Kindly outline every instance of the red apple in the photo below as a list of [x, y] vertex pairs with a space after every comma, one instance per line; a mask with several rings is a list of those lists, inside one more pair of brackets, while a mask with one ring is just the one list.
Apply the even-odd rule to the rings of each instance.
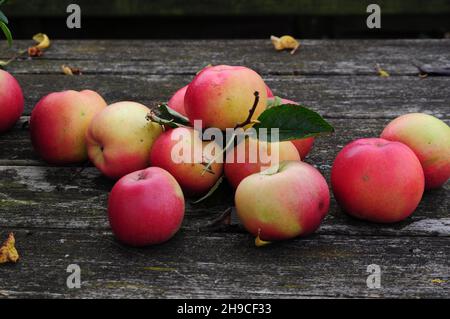
[[337, 156], [332, 167], [331, 179], [334, 195], [340, 206], [349, 214], [358, 218], [381, 223], [391, 223], [403, 220], [412, 214], [421, 200], [424, 190], [424, 176], [422, 168], [418, 159], [411, 149], [401, 143], [378, 138], [367, 138], [353, 141], [342, 149]]
[[256, 90], [259, 94], [259, 102], [257, 105], [252, 119], [257, 119], [260, 114], [266, 109], [267, 101], [267, 91], [266, 86], [261, 76], [251, 69], [241, 66], [232, 66], [220, 65], [206, 68], [199, 72], [188, 86], [185, 97], [184, 104], [186, 112], [191, 123], [197, 120], [201, 120], [202, 127], [214, 127], [223, 130], [227, 128], [234, 128], [237, 124], [245, 121], [254, 103], [255, 99], [254, 93]]
[[30, 121], [30, 131], [32, 143], [36, 151], [45, 161], [55, 164], [66, 164], [82, 162], [88, 159], [85, 139], [85, 135], [88, 127], [93, 117], [106, 107], [106, 103], [102, 97], [94, 91], [86, 90], [80, 92], [69, 90], [67, 91], [51, 93], [40, 100], [32, 111]]
[[267, 98], [274, 98], [274, 95], [272, 91], [269, 87], [269, 86], [266, 85]]
[[24, 105], [24, 100], [21, 87], [15, 78], [9, 73], [0, 69], [0, 134], [12, 128], [17, 121], [23, 113]]
[[402, 142], [412, 149], [420, 161], [424, 170], [425, 180], [425, 188], [429, 189], [441, 187], [450, 177], [450, 127], [444, 122], [433, 116], [422, 113], [412, 113], [398, 117], [388, 124], [381, 134], [381, 138], [394, 141]]
[[[216, 162], [212, 164], [209, 171], [205, 171], [205, 165], [214, 158], [215, 152], [210, 156], [206, 153], [208, 145], [213, 142], [202, 141], [200, 133], [192, 128], [186, 128], [177, 128], [164, 132], [155, 142], [150, 153], [150, 161], [151, 165], [160, 167], [172, 174], [181, 186], [184, 192], [190, 196], [201, 195], [205, 193], [215, 184], [222, 174], [223, 164]], [[221, 148], [216, 144], [218, 153]], [[196, 162], [195, 153], [199, 156]]]
[[[314, 137], [310, 137], [306, 138], [298, 139], [291, 141], [297, 149], [299, 153], [302, 160], [306, 158], [307, 154], [308, 155], [312, 148], [314, 143]], [[281, 98], [281, 102], [284, 104], [293, 104], [298, 105], [298, 103], [287, 99]], [[271, 101], [275, 98], [270, 98], [267, 100]]]
[[260, 239], [267, 241], [288, 239], [313, 233], [319, 226], [329, 209], [330, 197], [328, 186], [324, 177], [312, 166], [306, 163], [297, 161], [287, 161], [273, 166], [266, 170], [246, 177], [238, 186], [235, 196], [235, 203], [238, 217], [248, 231], [255, 236], [259, 235]]
[[[240, 182], [246, 177], [252, 174], [261, 172], [263, 170], [282, 161], [291, 160], [300, 161], [300, 157], [298, 152], [292, 142], [288, 141], [280, 142], [266, 142], [260, 141], [254, 138], [245, 138], [245, 141], [241, 141], [232, 151], [227, 151], [224, 167], [225, 176], [231, 185], [235, 188], [237, 188]], [[265, 155], [270, 156], [270, 158], [265, 158]]]
[[118, 102], [110, 105], [94, 117], [88, 129], [86, 136], [86, 141], [88, 148], [88, 154], [90, 159], [101, 172], [108, 177], [115, 179], [119, 178], [134, 171], [140, 170], [149, 166], [149, 154], [153, 144], [156, 139], [162, 132], [162, 127], [158, 124], [150, 121], [146, 118], [150, 110], [144, 105], [134, 102], [124, 101], [126, 102]]
[[182, 115], [187, 116], [184, 105], [184, 101], [185, 95], [188, 85], [187, 85], [176, 91], [169, 101], [168, 100], [168, 105], [169, 107]]
[[121, 178], [114, 186], [109, 196], [108, 203], [108, 212], [110, 224], [113, 232], [120, 241], [126, 244], [134, 246], [143, 246], [157, 244], [164, 242], [170, 239], [179, 229], [183, 220], [185, 207], [184, 199], [182, 191], [176, 180], [166, 171], [160, 168], [154, 167], [138, 171], [129, 174]]

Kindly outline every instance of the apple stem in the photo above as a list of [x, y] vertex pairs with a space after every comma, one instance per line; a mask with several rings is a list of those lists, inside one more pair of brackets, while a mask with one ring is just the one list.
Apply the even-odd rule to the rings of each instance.
[[242, 123], [238, 123], [235, 127], [235, 129], [237, 128], [241, 128], [251, 123], [252, 122], [252, 118], [256, 110], [257, 106], [259, 102], [259, 92], [257, 91], [254, 92], [255, 99], [252, 107], [250, 108], [249, 113], [247, 119], [243, 122]]
[[[249, 113], [247, 118], [244, 122], [240, 123], [237, 124], [234, 129], [236, 130], [238, 128], [242, 128], [249, 124], [253, 122], [252, 118], [256, 110], [256, 108], [259, 102], [259, 93], [260, 92], [256, 91], [254, 93], [255, 99], [252, 107], [250, 108]], [[211, 166], [214, 162], [216, 162], [219, 157], [224, 155], [227, 151], [229, 148], [233, 147], [235, 140], [237, 136], [235, 131], [233, 133], [225, 146], [220, 154], [219, 154], [205, 166], [204, 171], [207, 171]]]

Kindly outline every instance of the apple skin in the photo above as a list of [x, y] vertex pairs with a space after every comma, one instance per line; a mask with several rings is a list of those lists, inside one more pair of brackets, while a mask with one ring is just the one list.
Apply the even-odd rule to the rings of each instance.
[[247, 231], [265, 241], [281, 240], [308, 235], [317, 230], [329, 210], [330, 200], [330, 193], [325, 179], [316, 168], [306, 163], [298, 161], [286, 161], [271, 167], [265, 171], [247, 176], [239, 185], [235, 194], [235, 203], [237, 214]]
[[274, 95], [272, 91], [269, 86], [266, 85], [266, 88], [267, 98], [274, 98]]
[[401, 143], [378, 138], [357, 139], [345, 146], [338, 154], [332, 167], [331, 176], [332, 187], [337, 202], [348, 214], [361, 219], [381, 223], [392, 223], [401, 221], [410, 216], [417, 207], [422, 197], [424, 190], [424, 174], [418, 159], [411, 149]]
[[[234, 152], [227, 152], [225, 160], [224, 169], [225, 175], [229, 183], [236, 189], [242, 180], [246, 177], [252, 174], [261, 172], [263, 170], [282, 161], [292, 160], [293, 161], [300, 161], [301, 159], [299, 154], [293, 143], [289, 141], [268, 143], [260, 141], [254, 138], [246, 138], [245, 141], [241, 141], [234, 149]], [[279, 160], [273, 159], [268, 163], [261, 163], [260, 153], [271, 155], [273, 147], [279, 147]], [[238, 163], [238, 156], [239, 148], [245, 148], [245, 159], [243, 163]], [[258, 152], [256, 161], [253, 164], [249, 154], [249, 152], [254, 149]], [[240, 145], [245, 142], [244, 146]]]
[[[204, 161], [209, 162], [204, 152], [205, 148], [210, 142], [202, 141], [199, 132], [192, 128], [180, 127], [164, 132], [155, 142], [150, 153], [150, 165], [160, 167], [166, 170], [173, 175], [178, 182], [185, 193], [189, 196], [203, 195], [215, 184], [222, 174], [223, 168], [223, 163], [214, 162], [209, 169], [213, 172], [204, 171], [205, 166], [200, 163], [194, 163], [194, 156], [195, 152], [199, 152], [199, 154], [203, 154]], [[188, 162], [177, 162], [172, 159], [172, 151], [174, 147], [180, 140], [190, 146], [190, 149], [193, 150], [191, 158], [188, 159]]]
[[184, 104], [186, 112], [191, 123], [195, 120], [202, 120], [202, 127], [214, 127], [224, 130], [227, 128], [233, 128], [238, 124], [246, 120], [255, 100], [254, 91], [259, 92], [259, 100], [252, 119], [256, 119], [266, 108], [267, 104], [267, 88], [261, 76], [251, 69], [241, 66], [234, 66], [220, 65], [208, 67], [199, 72], [188, 86], [185, 97]]
[[435, 117], [424, 113], [410, 113], [398, 117], [388, 124], [381, 134], [381, 138], [394, 141], [402, 142], [412, 149], [421, 163], [424, 171], [425, 179], [425, 189], [431, 189], [440, 187], [445, 184], [450, 177], [450, 128], [446, 123]]
[[185, 208], [184, 196], [180, 187], [174, 178], [166, 171], [160, 168], [154, 167], [133, 172], [121, 178], [114, 186], [108, 198], [108, 212], [110, 225], [113, 232], [120, 242], [133, 246], [144, 246], [163, 243], [171, 238], [179, 229], [183, 221]]
[[47, 162], [60, 165], [83, 162], [88, 159], [85, 137], [89, 124], [95, 115], [105, 109], [107, 105], [103, 98], [96, 92], [89, 90], [77, 91], [69, 90], [49, 94], [42, 98], [36, 105], [31, 113], [30, 124], [30, 133], [33, 146], [36, 152]]
[[17, 80], [9, 73], [0, 69], [0, 133], [7, 131], [13, 127], [22, 114], [24, 109], [24, 99], [23, 95], [22, 90]]
[[[313, 146], [314, 142], [314, 137], [309, 137], [307, 138], [297, 139], [291, 141], [297, 149], [299, 153], [302, 160], [304, 160], [311, 150]], [[298, 105], [298, 103], [288, 99], [281, 98], [282, 103], [285, 104], [293, 104]], [[268, 99], [269, 101], [274, 99], [273, 97]]]
[[149, 166], [149, 154], [153, 144], [156, 139], [162, 132], [162, 127], [158, 124], [147, 120], [146, 117], [150, 110], [145, 106], [135, 102], [124, 101], [111, 104], [93, 118], [86, 134], [86, 141], [88, 148], [88, 154], [90, 159], [97, 168], [106, 176], [113, 179], [117, 179], [134, 171], [140, 170]]
[[[168, 102], [168, 106], [172, 109], [181, 114], [187, 117], [187, 116], [184, 105], [184, 100], [186, 92], [188, 85], [186, 85], [175, 92]], [[266, 89], [268, 99], [269, 98], [273, 98], [274, 96], [272, 91], [266, 84]]]
[[188, 85], [186, 85], [175, 92], [168, 102], [169, 107], [182, 115], [187, 116], [184, 105], [184, 100], [186, 91], [188, 87]]

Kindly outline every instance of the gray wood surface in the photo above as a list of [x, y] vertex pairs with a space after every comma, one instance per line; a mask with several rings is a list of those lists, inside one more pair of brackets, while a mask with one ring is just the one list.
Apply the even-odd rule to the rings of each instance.
[[[108, 227], [106, 204], [108, 193], [113, 184], [90, 165], [80, 172], [80, 167], [52, 167], [40, 160], [32, 150], [28, 129], [24, 126], [35, 103], [50, 91], [90, 88], [99, 91], [109, 103], [121, 100], [135, 100], [151, 107], [168, 99], [175, 90], [189, 82], [198, 70], [209, 63], [244, 64], [257, 68], [276, 94], [303, 102], [325, 116], [337, 128], [334, 135], [318, 139], [307, 161], [315, 165], [329, 179], [331, 165], [338, 151], [351, 140], [362, 137], [378, 136], [386, 123], [399, 114], [418, 111], [430, 113], [450, 123], [450, 77], [419, 78], [411, 60], [438, 65], [450, 65], [450, 40], [330, 41], [305, 41], [300, 54], [294, 56], [273, 51], [267, 41], [134, 41], [55, 41], [43, 57], [36, 59], [22, 59], [8, 66], [8, 70], [16, 76], [24, 89], [26, 104], [24, 115], [14, 128], [0, 137], [0, 242], [11, 231], [15, 231], [21, 259], [17, 265], [0, 265], [0, 297], [106, 297], [111, 298], [156, 297], [214, 297], [283, 298], [312, 297], [448, 297], [450, 290], [450, 245], [449, 182], [442, 189], [426, 192], [416, 212], [404, 222], [391, 225], [377, 225], [356, 220], [343, 213], [332, 198], [330, 212], [318, 232], [313, 236], [258, 248], [253, 246], [253, 238], [244, 231], [233, 212], [231, 225], [206, 227], [224, 210], [233, 204], [233, 192], [224, 184], [212, 198], [200, 204], [187, 203], [186, 217], [180, 232], [174, 239], [160, 246], [138, 249], [126, 247], [115, 241]], [[79, 264], [82, 270], [82, 288], [71, 290], [66, 287], [67, 265]], [[367, 266], [374, 263], [382, 268], [382, 289], [367, 289]], [[71, 77], [61, 74], [61, 63], [82, 68], [84, 75]], [[380, 78], [373, 69], [378, 62], [393, 75], [389, 78]], [[12, 53], [1, 43], [0, 58], [6, 59]], [[30, 41], [16, 41], [16, 48], [26, 47]]]

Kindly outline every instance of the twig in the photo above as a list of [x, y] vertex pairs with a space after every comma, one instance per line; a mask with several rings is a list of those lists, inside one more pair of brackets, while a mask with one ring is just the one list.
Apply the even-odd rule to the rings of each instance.
[[251, 120], [256, 110], [257, 106], [259, 102], [259, 93], [260, 92], [256, 91], [254, 93], [255, 98], [253, 106], [250, 108], [249, 113], [247, 118], [244, 122], [240, 123], [239, 123], [235, 126], [235, 130], [237, 128], [244, 127], [249, 124], [250, 124], [252, 120]]
[[[244, 122], [240, 123], [239, 123], [233, 128], [235, 129], [244, 127], [247, 125], [252, 123], [252, 118], [256, 110], [257, 106], [259, 102], [259, 92], [255, 90], [254, 94], [255, 98], [254, 102], [252, 106], [249, 110], [249, 114], [247, 118]], [[233, 146], [235, 139], [237, 135], [234, 131], [233, 133], [226, 145], [220, 153], [216, 156], [206, 165], [204, 169], [205, 171], [209, 170], [214, 162], [221, 156], [231, 147]]]

